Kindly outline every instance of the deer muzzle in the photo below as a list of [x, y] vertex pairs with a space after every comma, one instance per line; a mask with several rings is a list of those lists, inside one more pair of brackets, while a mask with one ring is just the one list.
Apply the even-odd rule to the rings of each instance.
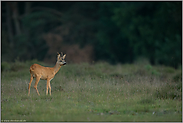
[[67, 63], [65, 62], [62, 64], [65, 65]]

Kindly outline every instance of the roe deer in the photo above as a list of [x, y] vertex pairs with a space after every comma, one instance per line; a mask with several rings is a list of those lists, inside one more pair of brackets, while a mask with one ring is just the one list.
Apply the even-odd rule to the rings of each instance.
[[48, 94], [48, 89], [49, 87], [50, 96], [51, 94], [51, 89], [50, 82], [54, 77], [57, 72], [58, 72], [61, 67], [62, 66], [66, 64], [65, 60], [64, 60], [66, 56], [66, 53], [64, 56], [62, 52], [61, 55], [62, 53], [62, 58], [58, 52], [57, 58], [57, 61], [55, 66], [53, 67], [44, 67], [40, 65], [37, 64], [33, 64], [30, 68], [30, 72], [31, 76], [28, 88], [28, 95], [30, 95], [30, 90], [31, 84], [33, 80], [33, 78], [36, 78], [36, 81], [34, 87], [36, 90], [38, 95], [40, 95], [38, 90], [37, 88], [38, 82], [41, 80], [39, 79], [46, 80], [47, 80], [47, 84], [46, 95]]

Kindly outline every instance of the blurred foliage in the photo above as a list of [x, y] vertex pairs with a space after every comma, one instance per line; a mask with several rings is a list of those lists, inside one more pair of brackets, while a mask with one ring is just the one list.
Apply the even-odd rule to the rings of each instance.
[[127, 2], [120, 7], [114, 9], [114, 14], [112, 18], [120, 28], [120, 33], [124, 35], [130, 46], [134, 57], [139, 57], [137, 56], [141, 55], [148, 58], [149, 59], [151, 63], [162, 63], [166, 65], [175, 66], [176, 66], [177, 63], [181, 63], [181, 7], [182, 7], [180, 3], [178, 2], [141, 2], [135, 3], [131, 2]]
[[156, 94], [154, 94], [158, 97], [156, 98], [167, 99], [180, 99], [181, 101], [182, 97], [182, 84], [179, 80], [179, 83], [175, 84], [167, 84], [161, 88], [160, 88], [156, 90]]
[[[181, 26], [182, 18], [182, 6], [181, 2], [17, 2], [17, 9], [18, 13], [17, 16], [21, 31], [20, 35], [16, 33], [16, 20], [8, 15], [8, 7], [13, 14], [15, 7], [7, 6], [14, 3], [12, 2], [2, 2], [2, 59], [5, 61], [14, 61], [18, 56], [22, 61], [36, 59], [40, 60], [49, 59], [48, 55], [53, 55], [48, 53], [51, 49], [60, 50], [69, 45], [79, 44], [81, 49], [82, 48], [87, 45], [93, 46], [94, 58], [95, 61], [104, 60], [114, 64], [119, 62], [122, 63], [131, 63], [135, 61], [140, 57], [147, 58], [151, 64], [162, 64], [176, 68], [181, 64], [181, 34], [182, 24]], [[55, 39], [46, 40], [44, 36], [50, 34], [56, 35]], [[13, 43], [11, 41], [10, 37], [11, 31], [8, 26], [12, 27]], [[55, 43], [58, 49], [54, 49], [50, 44]], [[10, 23], [8, 23], [8, 17], [10, 17]], [[58, 38], [59, 40], [55, 42]]]
[[9, 63], [4, 61], [4, 62], [1, 63], [1, 72], [10, 70], [10, 64]]
[[181, 72], [175, 75], [172, 80], [175, 82], [182, 82], [182, 70]]
[[3, 61], [1, 64], [1, 72], [15, 72], [23, 70], [21, 69], [26, 69], [28, 72], [29, 67], [33, 64], [35, 63], [40, 64], [42, 64], [44, 66], [48, 66], [48, 65], [39, 61], [35, 59], [30, 61], [22, 62], [19, 61], [19, 59], [16, 59], [15, 62], [9, 62]]

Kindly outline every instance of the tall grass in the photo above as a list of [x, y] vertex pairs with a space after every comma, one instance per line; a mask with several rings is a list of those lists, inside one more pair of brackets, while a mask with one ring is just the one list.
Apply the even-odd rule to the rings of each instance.
[[181, 69], [176, 70], [172, 68], [163, 66], [152, 66], [148, 64], [143, 65], [133, 64], [123, 64], [111, 65], [105, 62], [101, 62], [94, 64], [82, 63], [84, 64], [68, 64], [62, 67], [51, 82], [52, 92], [52, 96], [46, 96], [45, 92], [46, 86], [46, 81], [40, 80], [38, 87], [40, 93], [39, 97], [33, 87], [35, 80], [32, 83], [30, 96], [28, 98], [28, 84], [30, 79], [29, 68], [32, 63], [38, 63], [42, 65], [49, 66], [35, 60], [33, 61], [28, 61], [24, 63], [19, 62], [11, 63], [7, 63], [3, 62], [1, 65], [2, 69], [1, 80], [1, 117], [2, 121], [7, 120], [41, 121], [101, 121], [176, 121], [182, 121], [182, 82]]

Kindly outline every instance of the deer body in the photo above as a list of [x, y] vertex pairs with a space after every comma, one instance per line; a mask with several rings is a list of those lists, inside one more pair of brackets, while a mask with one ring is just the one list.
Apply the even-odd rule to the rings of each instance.
[[39, 77], [40, 75], [40, 79], [46, 80], [50, 78], [52, 78], [53, 80], [53, 78], [57, 72], [58, 72], [61, 67], [62, 66], [58, 66], [57, 63], [53, 68], [49, 67], [44, 67], [38, 64], [33, 64], [30, 68], [30, 72], [33, 76], [34, 77]]
[[50, 82], [54, 77], [57, 72], [58, 72], [61, 67], [62, 66], [66, 64], [65, 60], [64, 60], [66, 56], [66, 54], [62, 57], [60, 57], [60, 54], [58, 54], [57, 59], [56, 65], [53, 67], [44, 67], [38, 64], [33, 64], [30, 68], [30, 72], [31, 76], [28, 89], [28, 95], [30, 94], [30, 90], [31, 84], [34, 78], [36, 78], [36, 81], [34, 87], [36, 90], [38, 95], [40, 95], [38, 90], [37, 87], [38, 83], [40, 79], [45, 80], [47, 80], [47, 84], [46, 95], [48, 94], [48, 89], [49, 87], [50, 96], [51, 94], [51, 89]]

